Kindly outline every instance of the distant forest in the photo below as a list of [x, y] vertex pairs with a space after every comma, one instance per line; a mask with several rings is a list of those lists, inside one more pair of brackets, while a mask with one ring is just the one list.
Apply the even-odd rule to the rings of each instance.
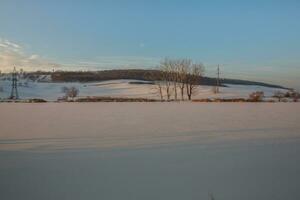
[[[89, 71], [85, 72], [81, 71], [58, 71], [50, 73], [52, 77], [52, 82], [88, 82], [103, 81], [121, 79], [132, 79], [146, 81], [159, 81], [161, 78], [161, 71], [157, 70], [153, 70], [131, 69], [126, 70], [115, 70], [93, 71]], [[225, 86], [224, 84], [252, 85], [256, 85], [276, 88], [280, 88], [287, 89], [279, 85], [267, 84], [268, 83], [250, 81], [246, 80], [230, 79], [221, 79], [221, 86]], [[205, 77], [201, 77], [199, 84], [204, 85], [212, 86], [216, 85], [216, 78]]]

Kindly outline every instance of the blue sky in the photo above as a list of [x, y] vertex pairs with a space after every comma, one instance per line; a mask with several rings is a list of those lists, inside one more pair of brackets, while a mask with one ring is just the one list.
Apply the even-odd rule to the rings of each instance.
[[155, 67], [163, 57], [180, 58], [187, 57], [205, 64], [207, 75], [214, 75], [217, 63], [221, 65], [223, 76], [270, 82], [300, 88], [300, 2], [295, 0], [277, 1], [258, 0], [246, 1], [215, 1], [151, 0], [145, 1], [141, 0], [79, 1], [66, 1], [0, 0], [0, 67], [6, 71], [11, 63], [29, 70], [38, 68], [47, 69], [55, 68], [70, 69], [91, 69]]

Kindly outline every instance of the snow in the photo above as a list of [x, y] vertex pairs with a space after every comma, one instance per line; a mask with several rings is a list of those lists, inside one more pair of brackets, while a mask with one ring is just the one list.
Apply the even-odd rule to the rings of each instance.
[[0, 103], [0, 186], [1, 198], [10, 200], [67, 199], [79, 200], [84, 199], [141, 199], [145, 200], [162, 199], [179, 200], [208, 199], [208, 193], [213, 193], [216, 199], [228, 200], [237, 199], [250, 200], [299, 199], [300, 161], [300, 125], [299, 121], [300, 103], [194, 103], [190, 102], [180, 103], [52, 103], [40, 104]]
[[[154, 98], [159, 99], [158, 95], [155, 91], [155, 86], [148, 84], [130, 84], [130, 83], [138, 80], [119, 80], [107, 81], [88, 83], [81, 83], [77, 82], [69, 83], [60, 83], [48, 82], [50, 77], [45, 76], [37, 78], [40, 81], [32, 81], [20, 80], [21, 86], [19, 86], [19, 96], [24, 99], [33, 98], [40, 98], [51, 101], [54, 101], [61, 97], [65, 95], [61, 92], [61, 88], [65, 86], [74, 86], [78, 88], [80, 92], [79, 94], [81, 97], [92, 96], [105, 96], [128, 97], [133, 97]], [[257, 86], [230, 85], [226, 85], [229, 87], [223, 87], [220, 89], [221, 93], [217, 94], [213, 94], [211, 86], [201, 86], [198, 88], [197, 95], [193, 98], [247, 98], [250, 93], [257, 91], [263, 91], [266, 96], [272, 96], [275, 91], [281, 91], [286, 92], [287, 90]], [[5, 80], [1, 79], [0, 82], [0, 86], [2, 86], [4, 90], [3, 92], [0, 92], [0, 98], [7, 98], [10, 93], [11, 82], [9, 80]], [[27, 85], [24, 84], [26, 81]]]
[[254, 85], [240, 85], [226, 84], [227, 87], [221, 87], [220, 89], [220, 93], [216, 94], [215, 95], [212, 91], [212, 87], [208, 86], [200, 86], [200, 90], [195, 98], [248, 98], [251, 93], [258, 91], [263, 91], [265, 96], [269, 97], [273, 96], [276, 91], [288, 92], [287, 91], [286, 89], [282, 89], [266, 87], [262, 86]]
[[[82, 144], [81, 141], [89, 147], [103, 147], [109, 147], [110, 144], [124, 146], [129, 146], [139, 144], [161, 142], [165, 140], [168, 142], [187, 141], [194, 141], [198, 140], [202, 142], [215, 139], [242, 139], [247, 138], [256, 139], [256, 137], [269, 137], [298, 136], [300, 128], [298, 116], [300, 107], [298, 103], [288, 103], [284, 104], [276, 103], [270, 104], [266, 103], [260, 104], [250, 103], [206, 104], [185, 102], [187, 103], [66, 103], [28, 104], [16, 103], [0, 103], [1, 112], [0, 116], [1, 126], [0, 138], [3, 140], [19, 140], [17, 144], [7, 145], [9, 147], [21, 145], [23, 140], [27, 140], [25, 144], [30, 146], [30, 148], [45, 148], [41, 143], [46, 142], [46, 149], [52, 149], [74, 147], [73, 142]], [[58, 144], [56, 139], [63, 139]], [[55, 139], [52, 144], [50, 139]], [[272, 132], [272, 134], [263, 134], [265, 133]], [[284, 135], [280, 134], [284, 130]], [[67, 144], [60, 143], [66, 141]], [[18, 124], [14, 124], [15, 120]], [[55, 146], [62, 144], [62, 146]]]

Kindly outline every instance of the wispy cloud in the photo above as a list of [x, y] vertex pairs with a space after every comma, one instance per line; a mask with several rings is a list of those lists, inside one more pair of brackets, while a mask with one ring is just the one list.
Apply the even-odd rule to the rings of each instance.
[[6, 39], [0, 39], [0, 71], [11, 71], [14, 66], [18, 68], [22, 68], [27, 71], [40, 70], [50, 70], [54, 69], [67, 70], [102, 70], [116, 68], [120, 69], [125, 68], [129, 69], [132, 68], [149, 68], [157, 66], [159, 64], [160, 58], [145, 57], [133, 56], [102, 56], [89, 59], [76, 59], [68, 60], [52, 61], [43, 57], [43, 56], [36, 54], [32, 54], [28, 53], [26, 49], [21, 45]]
[[3, 71], [8, 71], [12, 70], [13, 67], [22, 68], [25, 70], [49, 70], [53, 68], [61, 67], [61, 65], [43, 58], [40, 56], [36, 54], [28, 54], [22, 46], [22, 45], [15, 43], [6, 39], [1, 39], [0, 37], [0, 70]]

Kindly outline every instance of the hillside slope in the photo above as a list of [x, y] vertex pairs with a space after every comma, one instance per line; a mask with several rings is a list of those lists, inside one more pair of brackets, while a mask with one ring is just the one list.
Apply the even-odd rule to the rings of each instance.
[[[138, 80], [151, 81], [160, 80], [160, 71], [156, 70], [128, 69], [130, 70], [110, 70], [91, 72], [92, 71], [86, 72], [55, 72], [51, 74], [52, 78], [52, 81], [57, 82], [89, 82], [102, 81], [122, 79], [131, 79]], [[267, 87], [276, 88], [286, 89], [285, 87], [278, 85], [270, 84], [261, 82], [257, 82], [245, 80], [231, 79], [221, 79], [221, 83], [224, 87], [226, 83], [227, 84], [248, 85], [255, 85]], [[212, 86], [216, 84], [216, 79], [208, 77], [202, 77], [199, 85], [205, 85]]]

